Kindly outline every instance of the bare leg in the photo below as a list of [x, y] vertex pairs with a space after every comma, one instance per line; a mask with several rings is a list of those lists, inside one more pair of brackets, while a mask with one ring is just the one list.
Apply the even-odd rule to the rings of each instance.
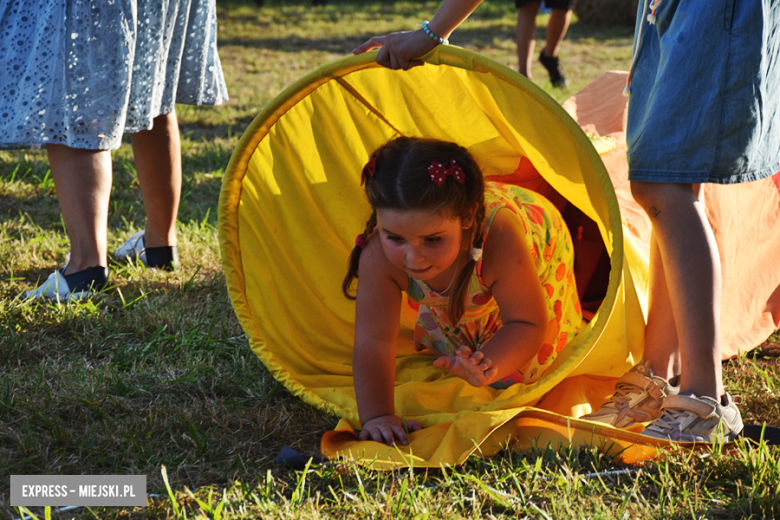
[[531, 77], [531, 66], [533, 58], [535, 44], [536, 18], [541, 2], [532, 2], [521, 6], [518, 10], [518, 18], [516, 30], [517, 51], [519, 66], [519, 72], [530, 79]]
[[545, 55], [548, 57], [557, 57], [559, 47], [565, 36], [569, 26], [571, 17], [571, 10], [557, 9], [553, 9], [547, 26]]
[[651, 236], [649, 299], [648, 322], [645, 335], [645, 343], [644, 358], [648, 360], [654, 374], [668, 380], [680, 374], [680, 361], [679, 344], [675, 321], [664, 271], [664, 266], [654, 230]]
[[131, 135], [135, 162], [147, 217], [146, 232], [144, 236], [144, 242], [147, 247], [176, 246], [177, 242], [175, 226], [180, 199], [182, 179], [180, 141], [178, 122], [174, 112], [156, 117], [151, 130], [138, 132]]
[[723, 393], [721, 366], [720, 324], [721, 272], [718, 248], [703, 206], [691, 184], [631, 182], [632, 194], [651, 218], [657, 244], [680, 345], [681, 371], [681, 390], [718, 400]]
[[50, 165], [63, 218], [71, 245], [71, 257], [65, 274], [70, 274], [95, 266], [107, 267], [107, 226], [109, 202], [112, 180], [112, 167], [110, 150], [87, 150], [52, 144], [47, 146]]

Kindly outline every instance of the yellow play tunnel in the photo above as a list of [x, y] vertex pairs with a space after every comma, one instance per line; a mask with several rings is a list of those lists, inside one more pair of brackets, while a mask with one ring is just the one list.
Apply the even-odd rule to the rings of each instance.
[[[351, 370], [355, 304], [340, 293], [355, 235], [362, 231], [370, 211], [359, 184], [361, 170], [374, 148], [398, 135], [431, 137], [456, 142], [469, 149], [488, 177], [502, 176], [514, 183], [525, 158], [556, 191], [597, 224], [611, 262], [605, 297], [591, 321], [559, 355], [555, 363], [537, 383], [504, 389], [476, 388], [431, 366], [432, 357], [413, 353], [414, 310], [403, 311], [397, 358], [396, 414], [445, 430], [455, 421], [470, 423], [469, 414], [474, 414], [474, 438], [462, 444], [471, 450], [512, 417], [511, 411], [532, 405], [558, 414], [579, 416], [601, 403], [616, 379], [640, 359], [644, 326], [643, 314], [646, 260], [631, 240], [626, 239], [617, 199], [610, 178], [590, 138], [559, 104], [521, 75], [487, 58], [459, 48], [442, 45], [425, 58], [425, 65], [406, 71], [390, 71], [375, 64], [375, 53], [348, 57], [323, 66], [290, 86], [261, 112], [245, 132], [225, 174], [219, 206], [219, 227], [223, 264], [232, 303], [254, 351], [274, 376], [297, 396], [346, 420], [340, 428], [359, 427]], [[442, 445], [441, 463], [458, 463], [465, 456], [462, 449]], [[353, 443], [350, 453], [360, 458], [360, 446]], [[330, 455], [340, 447], [325, 445]], [[436, 434], [437, 443], [448, 436]]]

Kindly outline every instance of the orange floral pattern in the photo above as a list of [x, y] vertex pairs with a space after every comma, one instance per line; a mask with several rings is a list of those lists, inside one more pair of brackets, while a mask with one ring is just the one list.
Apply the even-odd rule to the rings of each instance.
[[[547, 300], [549, 322], [546, 337], [537, 355], [517, 372], [493, 384], [497, 388], [504, 388], [517, 383], [528, 384], [539, 380], [565, 346], [576, 334], [583, 321], [573, 273], [573, 249], [568, 230], [559, 212], [548, 200], [536, 193], [516, 186], [487, 182], [485, 195], [486, 217], [484, 232], [486, 238], [497, 211], [504, 207], [521, 217], [529, 248]], [[415, 341], [418, 349], [427, 349], [433, 353], [451, 354], [461, 346], [468, 345], [474, 350], [481, 348], [502, 326], [499, 308], [489, 287], [484, 286], [481, 278], [482, 262], [479, 261], [472, 275], [464, 314], [457, 324], [451, 324], [446, 314], [448, 298], [433, 294], [424, 282], [409, 278], [407, 293], [410, 300], [419, 304]]]

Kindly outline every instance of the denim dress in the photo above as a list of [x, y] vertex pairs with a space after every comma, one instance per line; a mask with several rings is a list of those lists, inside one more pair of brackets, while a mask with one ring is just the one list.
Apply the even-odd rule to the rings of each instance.
[[[780, 0], [662, 0], [658, 2], [640, 0], [635, 36], [626, 137], [628, 146], [629, 179], [633, 181], [731, 184], [761, 179], [780, 171]], [[655, 24], [647, 20], [655, 3]]]

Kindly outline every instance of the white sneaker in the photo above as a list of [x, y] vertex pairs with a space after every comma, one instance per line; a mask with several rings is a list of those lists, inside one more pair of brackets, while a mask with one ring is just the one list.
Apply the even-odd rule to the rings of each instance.
[[90, 295], [95, 292], [93, 289], [72, 292], [63, 273], [67, 267], [70, 258], [70, 254], [66, 254], [66, 265], [57, 269], [51, 274], [43, 284], [39, 285], [36, 289], [26, 292], [23, 298], [25, 300], [35, 300], [45, 298], [54, 301], [60, 302], [75, 301]]
[[666, 380], [654, 374], [647, 360], [644, 359], [617, 381], [615, 393], [597, 410], [580, 418], [606, 424], [618, 428], [625, 428], [640, 423], [652, 421], [659, 418], [662, 414], [662, 406], [666, 398], [679, 392], [679, 388], [673, 386]]
[[145, 230], [142, 230], [133, 235], [121, 246], [115, 251], [114, 256], [116, 260], [133, 262], [138, 259], [146, 266], [148, 266], [145, 251], [145, 247], [144, 238]]
[[178, 269], [179, 265], [177, 246], [146, 247], [144, 238], [146, 230], [142, 230], [132, 236], [121, 246], [116, 251], [114, 255], [117, 261], [131, 261], [140, 260], [145, 267], [172, 271]]
[[688, 393], [680, 393], [679, 395], [669, 396], [662, 405], [663, 414], [643, 431], [643, 435], [661, 439], [666, 439], [677, 442], [702, 442], [711, 443], [720, 440], [727, 442], [735, 440], [743, 430], [743, 424], [737, 403], [741, 402], [741, 397], [731, 397], [727, 392], [720, 402], [707, 396], [701, 397]]

